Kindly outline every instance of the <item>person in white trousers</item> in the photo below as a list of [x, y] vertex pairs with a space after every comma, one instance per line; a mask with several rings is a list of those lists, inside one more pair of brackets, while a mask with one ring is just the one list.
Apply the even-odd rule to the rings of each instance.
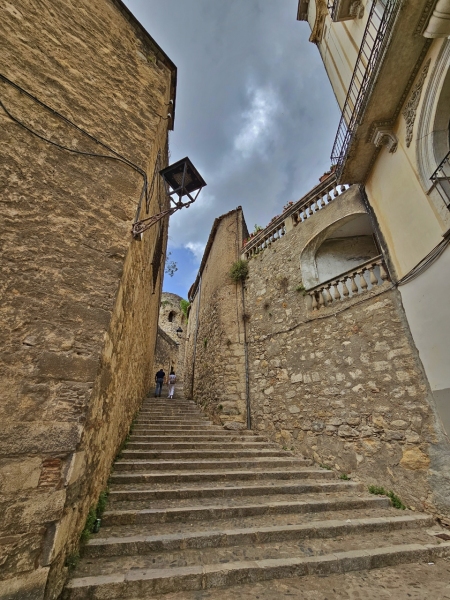
[[172, 367], [169, 375], [168, 384], [169, 391], [168, 394], [168, 398], [173, 398], [175, 388], [176, 376], [173, 368]]

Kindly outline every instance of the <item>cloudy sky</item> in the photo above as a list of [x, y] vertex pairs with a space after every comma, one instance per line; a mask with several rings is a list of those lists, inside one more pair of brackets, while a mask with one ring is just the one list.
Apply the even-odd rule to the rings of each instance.
[[330, 167], [329, 157], [339, 118], [339, 111], [316, 46], [308, 42], [309, 26], [296, 20], [298, 0], [124, 0], [128, 7], [178, 67], [177, 99], [175, 129], [170, 136], [171, 163], [188, 155], [207, 183], [195, 204], [172, 216], [169, 231], [169, 249], [179, 268], [173, 277], [165, 276], [164, 289], [185, 297], [195, 277], [214, 218], [241, 205], [250, 231], [258, 224], [264, 227], [273, 216], [279, 214], [287, 201], [298, 199], [318, 182], [318, 177]]

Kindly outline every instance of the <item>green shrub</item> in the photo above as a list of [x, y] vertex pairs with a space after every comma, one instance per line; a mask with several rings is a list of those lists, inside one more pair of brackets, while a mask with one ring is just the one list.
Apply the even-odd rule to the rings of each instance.
[[248, 261], [240, 259], [233, 263], [230, 269], [229, 274], [232, 280], [236, 283], [245, 281], [248, 275]]
[[188, 318], [188, 310], [190, 306], [190, 304], [188, 300], [182, 299], [180, 301], [180, 308], [187, 320]]
[[343, 473], [342, 473], [339, 478], [342, 480], [349, 481], [350, 479], [347, 474]]

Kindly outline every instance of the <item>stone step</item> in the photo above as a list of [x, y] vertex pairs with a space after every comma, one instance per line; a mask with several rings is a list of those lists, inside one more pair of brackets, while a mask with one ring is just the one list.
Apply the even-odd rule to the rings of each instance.
[[84, 555], [89, 557], [126, 556], [156, 552], [175, 551], [184, 549], [221, 548], [235, 545], [262, 544], [262, 543], [319, 538], [323, 539], [352, 534], [366, 534], [376, 532], [387, 532], [401, 530], [407, 530], [423, 527], [431, 527], [434, 519], [428, 515], [418, 514], [412, 515], [389, 516], [348, 520], [328, 520], [288, 525], [216, 530], [211, 530], [161, 535], [151, 535], [151, 531], [143, 535], [133, 535], [126, 537], [101, 537], [103, 531], [94, 539], [89, 540], [84, 550]]
[[200, 417], [205, 418], [204, 414], [197, 410], [185, 411], [182, 412], [178, 410], [168, 411], [167, 410], [163, 411], [149, 410], [139, 412], [139, 417], [177, 417], [181, 419], [185, 417]]
[[265, 469], [261, 470], [255, 469], [250, 470], [216, 471], [177, 471], [161, 473], [150, 472], [150, 473], [137, 472], [129, 473], [124, 472], [120, 473], [113, 472], [110, 477], [110, 482], [116, 484], [152, 483], [152, 484], [165, 483], [176, 483], [205, 481], [215, 482], [219, 481], [258, 480], [292, 480], [302, 476], [306, 469]]
[[347, 510], [350, 506], [355, 509], [374, 506], [385, 507], [390, 505], [389, 499], [384, 497], [376, 497], [358, 498], [348, 497], [321, 499], [311, 499], [300, 501], [274, 501], [269, 497], [260, 497], [258, 503], [253, 503], [229, 505], [212, 504], [203, 506], [197, 506], [154, 508], [138, 510], [109, 510], [104, 513], [102, 521], [104, 525], [128, 525], [181, 521], [190, 522], [198, 520], [229, 518], [236, 516], [251, 516], [264, 514], [265, 516], [281, 513], [299, 513], [338, 510]]
[[182, 419], [154, 418], [151, 417], [147, 418], [142, 418], [135, 421], [135, 425], [149, 425], [166, 426], [164, 425], [173, 426], [180, 426], [184, 427], [186, 425], [212, 425], [212, 422], [202, 418]]
[[164, 421], [177, 422], [181, 423], [193, 421], [209, 421], [204, 415], [194, 415], [196, 414], [179, 416], [181, 415], [153, 414], [149, 413], [147, 414], [140, 414], [136, 421], [149, 421], [153, 420], [158, 421]]
[[[151, 487], [144, 481], [121, 483], [110, 481], [109, 490], [123, 491], [127, 490], [134, 491], [140, 491], [166, 489], [180, 489], [187, 486], [191, 489], [206, 489], [210, 487], [214, 489], [240, 487], [243, 485], [251, 487], [263, 487], [269, 489], [268, 493], [271, 494], [271, 488], [283, 485], [302, 483], [306, 480], [322, 481], [326, 480], [341, 481], [336, 479], [336, 473], [323, 469], [311, 467], [307, 467], [297, 471], [295, 476], [283, 479], [266, 477], [263, 479], [251, 477], [244, 481], [244, 478], [226, 479], [212, 480], [210, 484], [207, 479], [201, 478], [197, 481], [193, 480], [188, 482], [189, 485], [181, 485], [177, 481], [159, 482], [151, 482]], [[264, 469], [257, 472], [262, 475], [268, 471]], [[280, 469], [275, 472], [280, 474]], [[239, 474], [244, 473], [240, 470]], [[132, 474], [125, 474], [130, 475], [132, 480]]]
[[[195, 449], [209, 449], [213, 450], [217, 449], [221, 449], [225, 450], [230, 449], [279, 449], [278, 445], [265, 442], [231, 442], [201, 441], [169, 442], [163, 442], [159, 441], [155, 442], [138, 442], [130, 441], [127, 445], [127, 449], [132, 450], [172, 450]], [[157, 438], [161, 440], [166, 438]]]
[[178, 432], [189, 431], [201, 433], [203, 431], [215, 430], [221, 431], [223, 430], [221, 426], [216, 426], [205, 423], [204, 424], [186, 425], [171, 425], [165, 424], [164, 426], [155, 424], [149, 425], [136, 425], [133, 429], [133, 431], [164, 432], [173, 433]]
[[156, 470], [161, 471], [210, 469], [219, 470], [237, 468], [275, 468], [311, 465], [311, 461], [293, 456], [288, 458], [269, 457], [260, 459], [256, 457], [244, 460], [243, 459], [211, 460], [206, 459], [166, 460], [127, 460], [129, 461], [120, 460], [116, 461], [114, 468], [114, 472], [125, 471], [144, 471], [148, 470], [152, 471]]
[[[323, 481], [308, 481], [292, 482], [287, 484], [261, 485], [243, 485], [207, 487], [198, 487], [162, 489], [116, 490], [111, 490], [109, 496], [110, 502], [123, 502], [159, 500], [163, 499], [172, 500], [177, 500], [199, 498], [221, 498], [228, 497], [235, 498], [245, 496], [264, 496], [271, 495], [325, 493], [335, 492], [344, 489], [348, 490], [350, 486], [341, 481]], [[313, 475], [321, 477], [322, 472], [317, 472]], [[361, 489], [358, 485], [352, 484], [357, 489]]]
[[131, 449], [129, 445], [127, 450], [122, 451], [121, 456], [122, 459], [131, 460], [154, 459], [211, 458], [236, 458], [240, 457], [244, 458], [253, 457], [282, 457], [291, 454], [284, 451], [271, 448], [247, 449], [226, 449], [222, 450], [208, 448], [200, 449], [153, 450], [143, 450]]
[[186, 590], [202, 590], [239, 584], [245, 581], [252, 582], [284, 577], [297, 577], [309, 575], [326, 575], [339, 572], [343, 573], [360, 570], [367, 570], [386, 566], [418, 561], [433, 562], [436, 558], [450, 555], [450, 542], [443, 542], [439, 544], [403, 544], [365, 549], [356, 549], [315, 556], [296, 556], [248, 561], [238, 561], [226, 563], [167, 568], [163, 569], [153, 568], [130, 568], [107, 575], [81, 577], [72, 579], [67, 586], [63, 596], [63, 600], [97, 600], [104, 599], [113, 600], [125, 598], [146, 598], [151, 595]]
[[148, 440], [149, 442], [156, 441], [166, 442], [171, 441], [178, 442], [193, 441], [212, 441], [219, 442], [223, 440], [227, 442], [235, 441], [265, 442], [268, 446], [274, 443], [266, 440], [262, 436], [254, 435], [246, 430], [237, 434], [222, 430], [224, 431], [209, 431], [194, 433], [191, 435], [184, 435], [174, 431], [171, 435], [163, 435], [156, 433], [144, 434], [146, 433], [133, 433], [130, 437], [130, 439]]

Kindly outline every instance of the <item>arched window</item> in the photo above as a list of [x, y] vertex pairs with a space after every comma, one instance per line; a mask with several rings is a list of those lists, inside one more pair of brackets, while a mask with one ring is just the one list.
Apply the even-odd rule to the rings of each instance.
[[448, 220], [448, 208], [450, 208], [450, 148], [449, 129], [450, 107], [450, 39], [443, 44], [436, 62], [426, 80], [426, 87], [416, 134], [418, 168], [424, 189], [437, 208], [444, 220]]
[[328, 281], [353, 270], [364, 263], [380, 254], [376, 244], [370, 219], [367, 213], [360, 213], [346, 216], [327, 227], [311, 240], [302, 253], [301, 258], [301, 267], [303, 283], [306, 289], [312, 288], [320, 283]]
[[168, 316], [168, 320], [169, 322], [173, 322], [175, 316], [175, 312], [173, 311], [171, 311]]

